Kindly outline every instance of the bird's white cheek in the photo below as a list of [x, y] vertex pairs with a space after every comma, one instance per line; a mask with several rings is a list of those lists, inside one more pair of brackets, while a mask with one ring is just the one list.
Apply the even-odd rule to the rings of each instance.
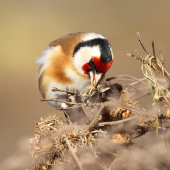
[[84, 73], [82, 69], [82, 66], [88, 62], [89, 62], [89, 61], [91, 58], [91, 53], [90, 49], [86, 47], [82, 47], [75, 55], [73, 58], [73, 61], [74, 65], [79, 73], [83, 75]]
[[89, 47], [85, 46], [87, 47], [84, 47], [80, 48], [78, 52], [74, 55], [73, 60], [74, 65], [80, 74], [84, 74], [84, 71], [82, 70], [82, 66], [87, 63], [91, 60], [92, 56], [99, 57], [101, 56], [101, 54], [99, 46]]
[[101, 56], [101, 54], [99, 46], [93, 46], [95, 47], [91, 47], [91, 57], [94, 57], [92, 56], [100, 58]]

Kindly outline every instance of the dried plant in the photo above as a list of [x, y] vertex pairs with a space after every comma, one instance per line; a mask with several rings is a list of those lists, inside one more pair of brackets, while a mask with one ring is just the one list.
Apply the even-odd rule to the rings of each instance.
[[[102, 86], [91, 86], [85, 94], [81, 94], [77, 91], [69, 90], [64, 91], [54, 88], [51, 90], [66, 92], [73, 95], [86, 98], [85, 103], [78, 103], [75, 101], [61, 101], [57, 99], [49, 99], [53, 101], [65, 103], [69, 105], [67, 109], [59, 108], [59, 110], [72, 111], [74, 115], [75, 109], [89, 109], [91, 112], [90, 117], [86, 113], [86, 122], [83, 124], [76, 124], [67, 118], [67, 122], [59, 118], [54, 114], [50, 115], [36, 123], [36, 129], [34, 138], [30, 139], [31, 150], [33, 161], [32, 170], [67, 169], [71, 170], [100, 169], [110, 170], [119, 169], [126, 169], [130, 170], [143, 169], [170, 169], [170, 139], [169, 126], [163, 126], [163, 123], [168, 121], [170, 119], [169, 88], [170, 79], [168, 71], [164, 68], [162, 55], [160, 52], [161, 62], [156, 56], [154, 47], [154, 43], [152, 43], [153, 55], [150, 55], [143, 43], [138, 32], [139, 41], [147, 56], [143, 57], [137, 52], [137, 56], [130, 54], [127, 55], [134, 57], [142, 62], [142, 70], [145, 77], [141, 79], [138, 79], [127, 75], [123, 75], [106, 79], [106, 80]], [[157, 118], [154, 109], [147, 111], [140, 107], [139, 99], [152, 94], [154, 99], [150, 101], [156, 106]], [[136, 141], [140, 136], [144, 136], [146, 133], [146, 140], [142, 143]], [[126, 82], [126, 85], [122, 86], [116, 82], [121, 81]], [[158, 78], [155, 71], [162, 76], [162, 79]], [[152, 133], [150, 133], [157, 129], [157, 136]], [[147, 81], [148, 79], [150, 83], [150, 87]], [[43, 102], [48, 100], [42, 99]]]

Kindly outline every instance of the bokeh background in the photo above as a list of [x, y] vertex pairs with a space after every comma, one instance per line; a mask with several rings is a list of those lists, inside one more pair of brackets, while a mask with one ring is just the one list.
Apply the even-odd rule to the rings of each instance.
[[[125, 0], [121, 1], [113, 0], [44, 0], [0, 0], [0, 163], [7, 159], [11, 154], [15, 153], [21, 140], [34, 136], [34, 121], [51, 113], [56, 113], [56, 110], [44, 102], [40, 102], [41, 97], [36, 84], [36, 74], [38, 70], [38, 66], [35, 62], [37, 58], [41, 56], [42, 52], [51, 41], [72, 32], [96, 32], [105, 36], [109, 41], [112, 47], [115, 58], [112, 67], [108, 72], [107, 77], [123, 74], [134, 76], [139, 78], [143, 76], [140, 68], [142, 64], [135, 59], [127, 56], [126, 54], [137, 49], [143, 54], [143, 51], [137, 39], [136, 32], [140, 32], [143, 40], [149, 51], [151, 51], [151, 40], [155, 41], [156, 53], [161, 45], [163, 55], [166, 65], [167, 70], [170, 71], [170, 48], [170, 1], [166, 0], [162, 1], [158, 0], [144, 0], [140, 1], [132, 0]], [[58, 112], [61, 117], [63, 115]]]

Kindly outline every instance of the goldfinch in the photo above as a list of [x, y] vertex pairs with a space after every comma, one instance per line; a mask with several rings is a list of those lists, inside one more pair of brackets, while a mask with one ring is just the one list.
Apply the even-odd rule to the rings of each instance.
[[[96, 33], [87, 33], [80, 32], [76, 33], [72, 33], [51, 42], [45, 50], [42, 55], [36, 62], [40, 65], [38, 75], [38, 84], [40, 92], [44, 99], [56, 98], [64, 101], [68, 99], [67, 93], [57, 91], [53, 92], [52, 90], [54, 86], [55, 87], [61, 90], [69, 89], [70, 90], [74, 89], [79, 91], [80, 93], [84, 93], [91, 84], [92, 84], [94, 80], [96, 84], [100, 83], [104, 78], [105, 74], [111, 66], [113, 61], [113, 55], [111, 47], [107, 39], [101, 35]], [[46, 101], [55, 108], [60, 107], [66, 107], [65, 103], [61, 103], [52, 101]]]

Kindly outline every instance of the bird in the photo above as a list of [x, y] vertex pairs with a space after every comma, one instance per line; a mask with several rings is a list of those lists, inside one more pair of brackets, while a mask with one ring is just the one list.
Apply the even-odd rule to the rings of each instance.
[[[46, 99], [56, 98], [56, 99], [64, 101], [68, 100], [68, 96], [66, 92], [56, 91], [51, 90], [55, 87], [58, 89], [63, 90], [70, 89], [68, 90], [77, 89], [80, 93], [84, 93], [91, 84], [95, 81], [96, 85], [101, 83], [104, 80], [106, 72], [108, 71], [112, 64], [113, 60], [113, 54], [111, 46], [106, 38], [100, 34], [92, 32], [88, 33], [84, 32], [77, 32], [75, 33], [68, 34], [62, 37], [55, 40], [48, 45], [40, 58], [36, 62], [39, 66], [39, 70], [37, 75], [37, 79], [39, 90], [43, 98]], [[62, 107], [65, 108], [68, 106], [64, 103], [52, 101], [47, 101], [50, 105], [56, 108]]]

